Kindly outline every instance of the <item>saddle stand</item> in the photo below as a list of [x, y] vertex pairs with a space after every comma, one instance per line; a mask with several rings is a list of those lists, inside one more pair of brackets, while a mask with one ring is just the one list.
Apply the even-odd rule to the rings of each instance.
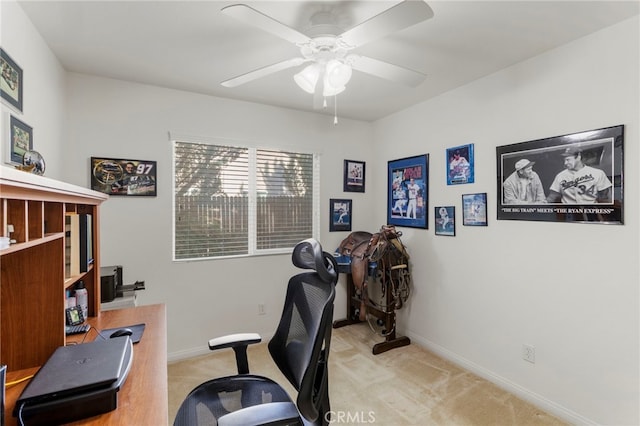
[[[341, 256], [337, 258], [339, 272], [347, 275], [347, 319], [334, 321], [333, 328], [337, 328], [366, 321], [365, 313], [376, 318], [386, 331], [384, 335], [385, 341], [375, 344], [372, 349], [372, 353], [376, 355], [398, 347], [410, 345], [410, 338], [396, 335], [396, 320], [397, 292], [394, 298], [393, 283], [393, 278], [396, 277], [400, 268], [408, 269], [408, 258], [405, 264], [395, 264], [390, 266], [382, 258], [377, 262], [364, 260], [364, 264], [357, 262], [353, 262], [354, 257], [358, 257], [358, 250], [365, 252], [364, 248], [360, 249], [362, 243], [357, 240], [358, 234], [361, 239], [367, 238], [371, 241], [377, 241], [378, 234], [372, 234], [360, 232], [356, 232], [345, 239], [338, 250]], [[366, 289], [354, 284], [354, 277], [359, 280], [365, 279], [368, 283], [377, 280], [384, 290], [382, 304], [374, 304], [366, 295]], [[361, 271], [357, 268], [367, 268], [367, 271]]]

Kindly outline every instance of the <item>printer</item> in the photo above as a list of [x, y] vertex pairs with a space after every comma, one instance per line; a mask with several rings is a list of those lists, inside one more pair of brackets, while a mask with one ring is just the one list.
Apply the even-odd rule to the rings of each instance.
[[92, 342], [58, 347], [25, 388], [16, 403], [13, 414], [18, 420], [18, 424], [30, 425], [58, 425], [109, 412], [117, 408], [117, 393], [124, 384], [131, 367], [133, 356], [133, 345], [129, 335], [109, 339], [97, 340]]

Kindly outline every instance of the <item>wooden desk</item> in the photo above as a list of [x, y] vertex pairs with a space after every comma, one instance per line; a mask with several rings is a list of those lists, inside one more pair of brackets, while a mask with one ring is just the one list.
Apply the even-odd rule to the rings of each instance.
[[[97, 317], [93, 317], [88, 320], [92, 327], [100, 330], [142, 323], [146, 324], [141, 341], [133, 346], [133, 362], [128, 377], [118, 393], [118, 407], [110, 412], [71, 423], [76, 425], [168, 425], [168, 385], [167, 372], [166, 309], [164, 304], [158, 304], [103, 312]], [[17, 425], [17, 419], [11, 415], [16, 402], [28, 381], [6, 388], [5, 425], [10, 426]], [[7, 373], [7, 383], [34, 373], [39, 369], [38, 367]], [[95, 330], [90, 330], [84, 341], [94, 340], [98, 336]], [[82, 340], [83, 334], [67, 337], [68, 342], [78, 342]]]

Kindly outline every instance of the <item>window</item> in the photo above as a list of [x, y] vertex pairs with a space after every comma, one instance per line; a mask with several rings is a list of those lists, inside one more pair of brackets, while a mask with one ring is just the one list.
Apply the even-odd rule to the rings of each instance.
[[317, 235], [319, 193], [317, 176], [318, 166], [317, 155], [311, 154], [175, 141], [174, 149], [174, 260], [188, 260], [232, 256], [287, 252], [302, 240]]

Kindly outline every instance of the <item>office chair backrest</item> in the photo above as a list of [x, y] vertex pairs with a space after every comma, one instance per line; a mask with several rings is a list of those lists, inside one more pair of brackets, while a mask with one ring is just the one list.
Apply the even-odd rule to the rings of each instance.
[[328, 399], [327, 366], [331, 334], [335, 288], [338, 278], [337, 264], [333, 256], [323, 251], [319, 243], [311, 238], [298, 244], [294, 249], [292, 256], [292, 263], [301, 268], [314, 270], [314, 272], [306, 272], [293, 276], [289, 281], [282, 317], [274, 336], [269, 342], [268, 347], [274, 361], [285, 376], [298, 392], [297, 405], [302, 415], [311, 421], [316, 421], [319, 415], [325, 413], [329, 403]]

